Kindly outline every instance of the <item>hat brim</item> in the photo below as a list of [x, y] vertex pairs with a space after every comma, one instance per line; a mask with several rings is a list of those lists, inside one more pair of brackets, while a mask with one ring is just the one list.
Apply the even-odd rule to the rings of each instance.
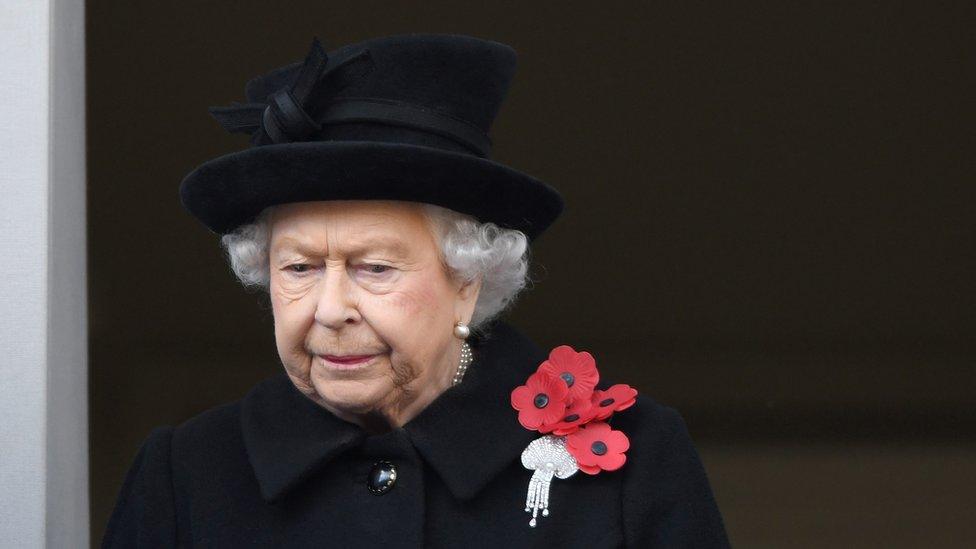
[[473, 215], [482, 222], [491, 221], [502, 227], [523, 231], [531, 241], [553, 223], [563, 210], [564, 202], [557, 190], [540, 180], [492, 160], [420, 145], [370, 141], [313, 141], [265, 145], [228, 154], [203, 163], [185, 177], [180, 186], [181, 201], [185, 208], [215, 233], [225, 234], [250, 221], [266, 207], [284, 203], [325, 200], [384, 199], [430, 203]]

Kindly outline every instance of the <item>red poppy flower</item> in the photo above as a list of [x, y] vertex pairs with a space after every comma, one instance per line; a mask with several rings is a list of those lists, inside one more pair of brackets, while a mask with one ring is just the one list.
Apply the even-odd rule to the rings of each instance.
[[629, 447], [629, 440], [623, 432], [611, 429], [610, 425], [601, 421], [595, 421], [582, 426], [576, 431], [568, 435], [566, 441], [566, 447], [576, 460], [581, 471], [594, 476], [602, 470], [611, 471], [621, 468], [626, 460], [625, 452]]
[[575, 431], [582, 425], [593, 419], [593, 415], [596, 411], [594, 406], [590, 400], [583, 399], [579, 399], [567, 406], [564, 416], [555, 424], [544, 424], [540, 426], [539, 431], [543, 433], [551, 433], [558, 436], [566, 435]]
[[538, 371], [545, 372], [563, 380], [569, 389], [569, 396], [570, 402], [580, 399], [589, 400], [592, 393], [599, 380], [599, 375], [593, 356], [587, 351], [577, 352], [569, 345], [561, 345], [552, 349], [547, 360], [540, 365]]
[[616, 384], [605, 390], [595, 390], [591, 396], [591, 400], [594, 410], [593, 415], [593, 419], [598, 420], [602, 420], [607, 418], [617, 411], [623, 410], [633, 405], [636, 400], [637, 391], [627, 384]]
[[538, 371], [529, 376], [525, 385], [518, 386], [512, 391], [510, 399], [512, 407], [519, 411], [518, 419], [521, 424], [528, 429], [534, 430], [544, 423], [557, 423], [565, 414], [569, 390], [563, 380], [546, 373]]

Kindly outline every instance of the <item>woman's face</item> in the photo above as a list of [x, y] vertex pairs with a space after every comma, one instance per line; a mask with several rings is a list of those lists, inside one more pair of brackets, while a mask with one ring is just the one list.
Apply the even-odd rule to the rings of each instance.
[[[404, 424], [450, 385], [459, 361], [461, 341], [453, 336], [454, 323], [470, 321], [481, 283], [462, 286], [451, 278], [442, 263], [437, 242], [418, 203], [395, 201], [359, 200], [291, 203], [277, 206], [271, 219], [270, 260], [270, 291], [278, 352], [292, 382], [311, 399], [341, 417], [376, 431]], [[350, 365], [340, 357], [371, 356], [368, 360]]]

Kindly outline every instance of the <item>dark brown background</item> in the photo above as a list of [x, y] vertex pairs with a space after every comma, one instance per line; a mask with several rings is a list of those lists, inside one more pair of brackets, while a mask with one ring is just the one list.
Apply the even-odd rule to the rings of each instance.
[[99, 540], [124, 474], [139, 444], [155, 425], [178, 423], [210, 407], [240, 398], [252, 384], [278, 370], [270, 311], [238, 285], [220, 252], [218, 241], [180, 207], [177, 190], [181, 178], [203, 160], [245, 147], [247, 137], [224, 133], [205, 109], [242, 99], [246, 79], [302, 57], [315, 34], [328, 48], [401, 31], [467, 33], [511, 44], [520, 54], [515, 82], [493, 129], [494, 158], [553, 183], [567, 197], [567, 212], [534, 247], [536, 282], [508, 317], [546, 348], [565, 342], [594, 353], [602, 370], [684, 413], [702, 456], [736, 547], [965, 546], [976, 542], [976, 471], [974, 245], [973, 7], [928, 11], [884, 3], [796, 5], [784, 2], [657, 6], [646, 3], [493, 2], [491, 8], [476, 2], [88, 1], [88, 63], [92, 537]]

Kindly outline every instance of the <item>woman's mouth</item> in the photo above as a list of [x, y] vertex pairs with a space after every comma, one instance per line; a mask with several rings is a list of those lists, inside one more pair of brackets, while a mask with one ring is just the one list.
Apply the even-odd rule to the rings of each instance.
[[346, 355], [342, 356], [332, 355], [318, 355], [328, 367], [336, 369], [352, 369], [363, 366], [370, 362], [376, 355]]

